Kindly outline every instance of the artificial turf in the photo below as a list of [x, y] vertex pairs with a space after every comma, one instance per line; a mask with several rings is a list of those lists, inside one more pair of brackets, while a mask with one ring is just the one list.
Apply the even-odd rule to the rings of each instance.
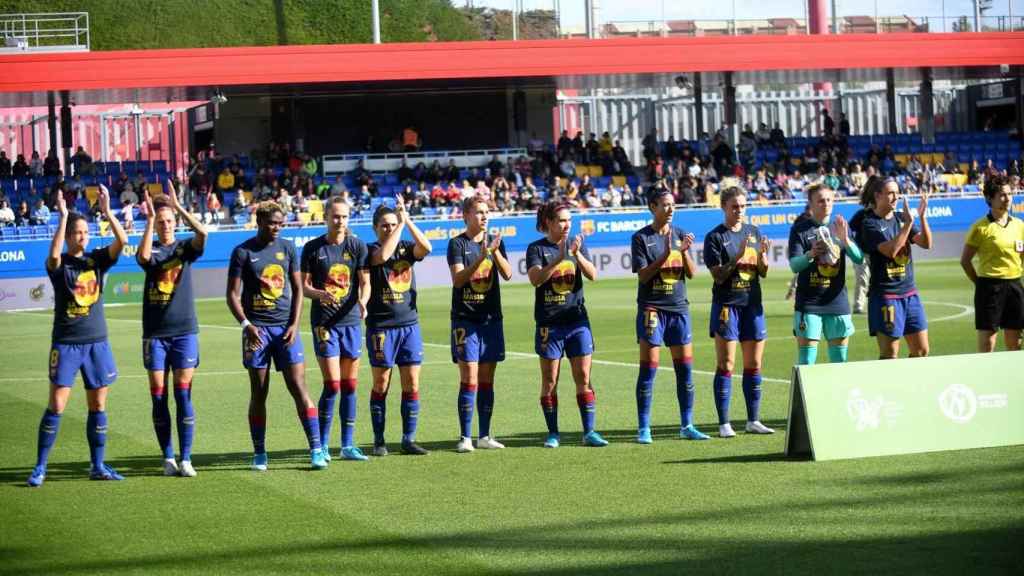
[[[597, 393], [598, 428], [613, 444], [603, 449], [579, 447], [579, 418], [567, 369], [563, 373], [560, 416], [564, 445], [555, 451], [541, 448], [545, 430], [538, 403], [539, 373], [533, 352], [532, 289], [522, 284], [503, 287], [507, 359], [497, 370], [493, 432], [508, 449], [456, 454], [458, 373], [448, 354], [449, 291], [443, 288], [421, 289], [419, 303], [426, 350], [421, 389], [420, 441], [434, 453], [426, 457], [387, 456], [360, 463], [335, 460], [327, 471], [310, 472], [305, 440], [284, 385], [276, 375], [268, 407], [269, 472], [248, 470], [251, 447], [246, 420], [248, 382], [240, 364], [239, 331], [221, 300], [198, 302], [202, 361], [194, 381], [197, 430], [193, 461], [200, 475], [193, 479], [164, 477], [150, 418], [150, 400], [141, 358], [139, 306], [107, 307], [110, 336], [121, 374], [109, 396], [108, 462], [128, 478], [120, 483], [89, 482], [84, 393], [79, 383], [66, 410], [44, 487], [34, 490], [23, 486], [35, 458], [37, 426], [46, 400], [50, 313], [0, 313], [0, 519], [0, 574], [304, 573], [417, 574], [850, 573], [1019, 573], [1024, 570], [1024, 447], [1012, 447], [816, 463], [782, 456], [790, 370], [797, 350], [790, 334], [792, 304], [781, 299], [788, 275], [775, 270], [764, 287], [770, 337], [764, 363], [764, 419], [778, 434], [694, 442], [677, 440], [678, 412], [671, 372], [659, 372], [653, 408], [654, 445], [635, 445], [635, 280], [601, 280], [585, 287], [597, 348], [592, 380]], [[954, 261], [918, 262], [917, 279], [929, 318], [932, 354], [973, 353], [975, 341], [970, 287]], [[716, 433], [710, 374], [715, 365], [707, 330], [711, 282], [704, 270], [689, 286], [694, 326], [698, 427]], [[366, 447], [372, 439], [368, 415], [368, 366], [360, 370], [357, 442]], [[874, 359], [878, 351], [859, 315], [849, 359]], [[398, 393], [389, 395], [388, 439], [395, 445], [399, 437]], [[745, 413], [737, 382], [732, 404], [734, 425], [740, 431]], [[306, 374], [315, 400], [322, 384], [316, 364], [309, 362]], [[302, 336], [312, 361], [308, 328]], [[671, 366], [666, 350], [661, 365]]]

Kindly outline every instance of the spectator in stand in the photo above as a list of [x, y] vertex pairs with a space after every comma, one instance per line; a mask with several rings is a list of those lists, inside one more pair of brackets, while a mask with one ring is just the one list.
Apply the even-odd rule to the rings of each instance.
[[7, 200], [0, 200], [0, 226], [4, 226], [7, 227], [16, 225], [16, 216], [9, 203]]
[[734, 154], [732, 149], [724, 138], [720, 134], [716, 134], [712, 141], [710, 154], [713, 160], [712, 164], [718, 174], [726, 174], [732, 171], [730, 169], [733, 163]]
[[230, 215], [233, 221], [239, 216], [248, 215], [249, 211], [248, 205], [245, 198], [244, 190], [240, 189], [237, 189], [235, 198], [230, 208]]
[[41, 197], [35, 200], [35, 208], [30, 211], [28, 202], [23, 200], [20, 204], [15, 214], [18, 225], [45, 225], [49, 224], [50, 216], [50, 211]]
[[780, 123], [776, 123], [774, 128], [770, 131], [770, 142], [778, 148], [786, 148], [785, 134], [781, 127]]
[[136, 204], [139, 202], [139, 198], [131, 184], [128, 184], [123, 187], [122, 191], [119, 195], [119, 200], [122, 205], [132, 204]]
[[128, 202], [122, 202], [121, 214], [124, 222], [124, 229], [126, 232], [130, 232], [134, 231], [134, 212], [133, 210], [135, 203], [130, 201]]
[[756, 137], [753, 133], [749, 131], [749, 125], [747, 125], [747, 130], [741, 133], [738, 149], [739, 153], [740, 161], [745, 170], [749, 172], [753, 170], [757, 149]]
[[476, 194], [476, 188], [474, 188], [468, 179], [463, 179], [461, 188], [459, 196], [453, 204], [456, 204], [467, 198], [471, 197]]
[[221, 220], [222, 214], [221, 212], [222, 204], [218, 194], [211, 193], [207, 195], [207, 215], [204, 219], [209, 223], [215, 224], [219, 224]]
[[34, 178], [42, 177], [44, 174], [44, 163], [37, 150], [33, 152], [29, 162], [29, 175]]
[[629, 185], [628, 180], [623, 186], [620, 194], [621, 198], [621, 206], [632, 206], [637, 204], [637, 201], [641, 194], [634, 195], [630, 185]]
[[584, 151], [585, 163], [589, 165], [598, 164], [600, 146], [595, 133], [590, 133], [588, 140], [586, 142]]
[[536, 132], [532, 130], [530, 139], [528, 140], [527, 149], [530, 156], [536, 155], [544, 151], [545, 147], [545, 143], [544, 140], [538, 137]]
[[569, 178], [575, 177], [575, 163], [571, 155], [567, 154], [561, 157], [559, 163], [559, 172], [562, 177]]
[[219, 174], [216, 181], [217, 187], [217, 195], [222, 196], [235, 188], [235, 177], [230, 171], [228, 167], [224, 167]]
[[577, 208], [584, 204], [580, 195], [578, 186], [575, 180], [570, 180], [569, 182], [563, 198], [564, 202], [574, 208]]
[[402, 150], [406, 152], [414, 152], [420, 150], [422, 146], [422, 140], [416, 126], [410, 125], [403, 130], [402, 135]]
[[44, 176], [56, 176], [61, 174], [61, 170], [60, 163], [55, 152], [52, 148], [43, 163], [43, 172]]
[[826, 138], [834, 136], [835, 124], [834, 119], [831, 117], [827, 108], [823, 109], [821, 114], [823, 119], [822, 133]]
[[632, 172], [632, 165], [626, 152], [620, 141], [616, 140], [612, 152], [614, 164], [614, 168], [612, 172], [615, 175], [620, 175]]
[[29, 166], [26, 161], [23, 154], [18, 154], [15, 162], [12, 168], [12, 174], [14, 178], [23, 178], [29, 175]]
[[572, 141], [568, 135], [568, 131], [563, 130], [558, 140], [556, 148], [556, 154], [560, 157], [566, 154], [571, 154], [573, 146]]
[[12, 165], [10, 160], [7, 156], [5, 151], [0, 150], [0, 178], [8, 178], [12, 176]]
[[848, 140], [851, 134], [851, 126], [846, 114], [844, 113], [840, 113], [840, 122], [839, 127], [840, 133], [840, 137], [844, 142]]
[[403, 158], [400, 165], [397, 170], [397, 178], [401, 184], [411, 184], [414, 180], [414, 172], [411, 167], [408, 166], [406, 160]]
[[86, 152], [82, 146], [78, 146], [76, 151], [71, 160], [75, 175], [91, 175], [95, 174], [95, 168], [92, 157]]
[[490, 170], [490, 174], [496, 176], [502, 173], [504, 168], [504, 164], [500, 160], [497, 154], [493, 154], [491, 161], [485, 166]]
[[442, 175], [443, 180], [447, 182], [454, 182], [460, 179], [460, 171], [458, 167], [455, 163], [455, 159], [449, 159], [449, 163], [445, 169]]
[[644, 157], [646, 162], [651, 162], [658, 153], [659, 144], [657, 138], [657, 129], [654, 129], [645, 135], [641, 142]]
[[771, 132], [769, 129], [767, 124], [762, 122], [759, 125], [758, 131], [756, 132], [755, 137], [758, 145], [763, 146], [768, 145], [771, 141]]
[[198, 206], [200, 214], [205, 217], [207, 210], [208, 197], [210, 193], [210, 182], [209, 178], [201, 164], [197, 164], [189, 180], [189, 186], [194, 194], [195, 202]]

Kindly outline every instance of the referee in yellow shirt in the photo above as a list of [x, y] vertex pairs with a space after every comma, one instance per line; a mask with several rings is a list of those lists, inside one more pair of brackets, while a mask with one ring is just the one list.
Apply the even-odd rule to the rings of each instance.
[[[1024, 267], [1024, 221], [1009, 214], [1013, 196], [1008, 180], [1005, 176], [994, 176], [984, 183], [984, 197], [991, 211], [973, 224], [967, 235], [961, 258], [961, 265], [969, 279], [975, 284], [974, 302], [979, 353], [994, 351], [998, 329], [1004, 329], [1004, 342], [1007, 350], [1021, 350], [1021, 331], [1024, 329], [1024, 289], [1021, 278]], [[979, 263], [976, 269], [972, 260], [977, 255]]]

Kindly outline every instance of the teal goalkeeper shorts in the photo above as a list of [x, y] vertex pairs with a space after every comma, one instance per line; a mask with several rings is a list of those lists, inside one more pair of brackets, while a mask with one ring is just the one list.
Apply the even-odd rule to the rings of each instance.
[[850, 315], [826, 314], [822, 315], [797, 311], [794, 314], [793, 332], [795, 336], [817, 341], [821, 341], [824, 333], [824, 340], [832, 340], [846, 338], [854, 334], [855, 330]]

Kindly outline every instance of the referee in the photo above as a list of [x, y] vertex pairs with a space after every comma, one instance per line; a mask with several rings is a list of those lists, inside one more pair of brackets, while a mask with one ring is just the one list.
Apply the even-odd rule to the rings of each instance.
[[[968, 278], [975, 283], [974, 305], [976, 313], [975, 323], [977, 331], [978, 352], [990, 352], [994, 350], [999, 329], [1004, 329], [1004, 342], [1007, 350], [1021, 350], [1021, 331], [1024, 326], [1024, 291], [1021, 280], [1024, 257], [1024, 221], [1009, 214], [1012, 201], [1011, 187], [1005, 176], [995, 176], [986, 180], [984, 187], [984, 197], [990, 208], [989, 213], [974, 223], [967, 234], [961, 258], [961, 264]], [[978, 267], [971, 261], [978, 256]]]

